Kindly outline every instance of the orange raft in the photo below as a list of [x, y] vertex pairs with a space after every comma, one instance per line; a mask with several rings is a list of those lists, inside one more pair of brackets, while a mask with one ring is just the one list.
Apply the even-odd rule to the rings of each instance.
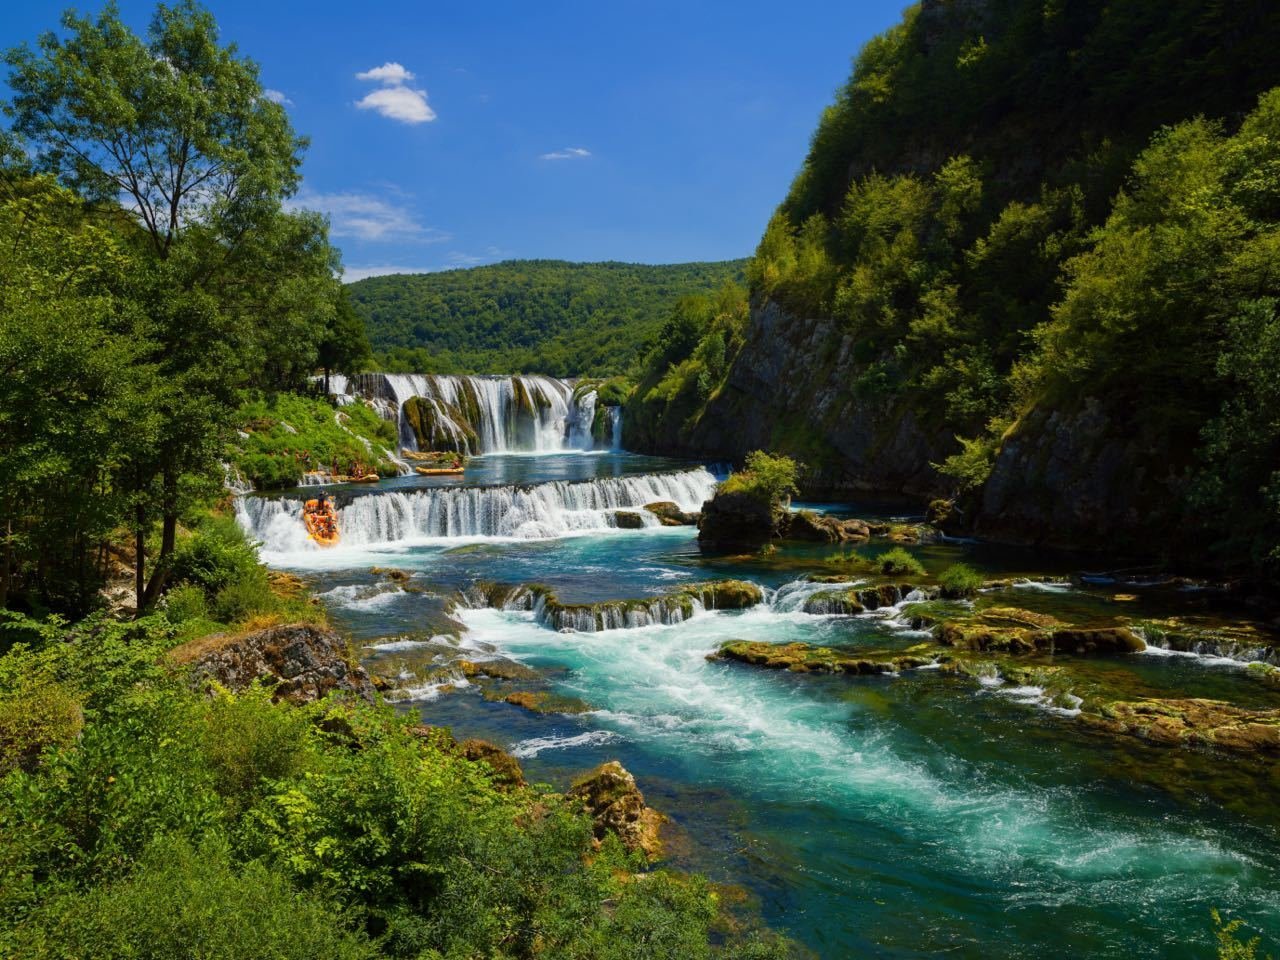
[[463, 475], [466, 469], [460, 466], [459, 467], [439, 468], [417, 467], [414, 468], [418, 474], [428, 476], [453, 475]]
[[322, 546], [331, 546], [337, 543], [339, 538], [336, 512], [331, 501], [326, 500], [322, 506], [319, 500], [313, 499], [305, 502], [303, 513], [304, 523], [312, 539]]

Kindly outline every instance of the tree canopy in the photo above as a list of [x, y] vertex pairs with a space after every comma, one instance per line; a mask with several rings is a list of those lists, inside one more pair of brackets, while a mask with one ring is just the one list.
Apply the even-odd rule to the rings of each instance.
[[606, 376], [627, 372], [680, 297], [711, 292], [727, 280], [741, 280], [744, 261], [653, 266], [622, 263], [572, 263], [534, 259], [438, 273], [373, 277], [347, 285], [353, 305], [365, 320], [379, 366], [392, 372], [459, 373], [540, 373], [556, 376]]

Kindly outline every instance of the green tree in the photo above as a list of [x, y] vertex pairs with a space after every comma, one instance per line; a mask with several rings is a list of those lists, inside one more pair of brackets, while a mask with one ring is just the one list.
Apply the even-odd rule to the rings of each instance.
[[329, 393], [329, 378], [331, 372], [339, 372], [350, 375], [357, 372], [373, 359], [364, 322], [351, 303], [345, 287], [340, 287], [335, 296], [336, 302], [332, 318], [318, 346], [318, 361], [323, 373], [323, 386], [325, 394]]
[[96, 206], [113, 214], [136, 256], [131, 293], [145, 319], [133, 333], [149, 349], [142, 359], [154, 365], [164, 393], [153, 402], [160, 417], [148, 456], [138, 451], [130, 460], [138, 584], [144, 580], [147, 533], [157, 516], [161, 525], [160, 545], [149, 579], [139, 593], [139, 610], [153, 603], [164, 588], [180, 515], [191, 496], [215, 481], [220, 440], [244, 386], [264, 378], [293, 383], [312, 366], [332, 312], [335, 256], [327, 241], [324, 221], [313, 214], [285, 212], [281, 203], [297, 189], [303, 140], [294, 133], [282, 108], [264, 96], [255, 64], [239, 55], [234, 45], [220, 45], [213, 16], [189, 0], [158, 7], [145, 39], [132, 34], [111, 4], [94, 20], [69, 12], [62, 17], [66, 36], [42, 35], [36, 50], [21, 45], [6, 54], [13, 97], [8, 109], [15, 130], [34, 146], [36, 167], [52, 172]]

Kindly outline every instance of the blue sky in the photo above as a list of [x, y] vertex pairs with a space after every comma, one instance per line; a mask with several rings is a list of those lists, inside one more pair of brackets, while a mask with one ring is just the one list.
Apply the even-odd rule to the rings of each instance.
[[[800, 164], [819, 114], [849, 73], [851, 57], [869, 37], [898, 21], [905, 0], [806, 3], [710, 2], [377, 2], [209, 0], [223, 34], [261, 65], [263, 84], [283, 97], [296, 128], [311, 139], [300, 203], [329, 212], [350, 280], [376, 273], [422, 271], [529, 257], [662, 263], [747, 256]], [[55, 27], [64, 3], [7, 4], [0, 18], [0, 45], [7, 47]], [[121, 0], [122, 15], [135, 29], [144, 30], [154, 4]], [[96, 11], [102, 4], [81, 2], [80, 11]]]

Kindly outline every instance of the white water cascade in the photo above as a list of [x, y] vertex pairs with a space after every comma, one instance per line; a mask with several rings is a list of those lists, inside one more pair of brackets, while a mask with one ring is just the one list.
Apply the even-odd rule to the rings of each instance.
[[594, 446], [592, 433], [597, 397], [594, 389], [575, 390], [575, 382], [538, 375], [514, 376], [471, 376], [368, 373], [352, 377], [332, 376], [329, 387], [341, 403], [357, 396], [370, 400], [387, 418], [397, 420], [401, 447], [418, 450], [418, 438], [403, 413], [405, 402], [418, 397], [430, 407], [432, 426], [440, 448], [475, 454], [514, 452], [554, 452], [566, 450], [590, 450]]
[[[446, 538], [489, 538], [542, 539], [589, 531], [601, 531], [617, 528], [615, 510], [638, 511], [646, 526], [659, 526], [658, 520], [642, 509], [647, 503], [673, 501], [683, 510], [697, 510], [712, 493], [716, 480], [706, 469], [700, 469], [573, 482], [557, 481], [528, 486], [444, 487], [359, 495], [337, 511], [341, 540], [338, 548]], [[236, 499], [237, 518], [243, 529], [269, 553], [281, 554], [320, 550], [308, 537], [301, 516], [302, 502], [292, 499], [248, 496]]]

